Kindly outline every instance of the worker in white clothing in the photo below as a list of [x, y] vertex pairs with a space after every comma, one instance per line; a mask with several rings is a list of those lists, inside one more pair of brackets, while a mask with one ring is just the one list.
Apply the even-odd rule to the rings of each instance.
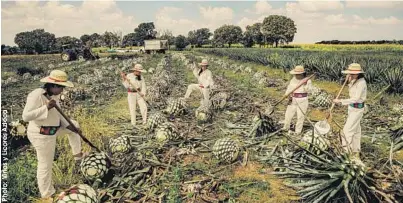
[[[70, 126], [68, 122], [64, 118], [57, 110], [54, 106], [59, 106], [60, 94], [63, 91], [64, 87], [73, 87], [74, 85], [69, 81], [66, 73], [59, 70], [53, 70], [48, 77], [39, 80], [45, 84], [42, 88], [38, 88], [29, 93], [27, 99], [25, 107], [23, 111], [22, 117], [25, 122], [29, 122], [27, 130], [27, 137], [32, 144], [36, 151], [38, 163], [37, 170], [37, 179], [39, 190], [44, 202], [51, 201], [52, 197], [51, 196], [55, 193], [55, 189], [52, 183], [52, 168], [54, 159], [56, 143], [56, 136], [61, 135], [68, 134], [68, 138], [72, 151], [75, 160], [80, 160], [86, 155], [80, 151], [82, 150], [80, 137], [77, 133], [81, 133], [81, 130], [75, 131], [74, 127]], [[80, 127], [77, 122], [72, 119], [72, 123], [78, 128]], [[52, 99], [50, 101], [44, 96], [47, 95]]]
[[352, 152], [353, 158], [360, 164], [362, 164], [359, 155], [361, 148], [361, 127], [360, 123], [363, 116], [364, 110], [364, 103], [366, 99], [367, 95], [367, 86], [366, 82], [364, 78], [364, 72], [359, 64], [353, 63], [349, 65], [348, 69], [342, 72], [344, 74], [348, 74], [346, 79], [348, 80], [349, 92], [349, 99], [334, 99], [335, 104], [340, 103], [343, 105], [348, 105], [348, 116], [345, 124], [343, 130], [344, 138], [342, 138], [342, 144], [344, 148], [348, 153]]
[[[295, 134], [301, 134], [303, 127], [303, 123], [305, 119], [305, 115], [307, 111], [309, 102], [308, 101], [308, 94], [312, 88], [312, 84], [311, 80], [306, 81], [302, 79], [306, 78], [306, 74], [303, 66], [296, 66], [292, 71], [291, 69], [290, 74], [294, 75], [289, 84], [285, 93], [285, 95], [290, 93], [289, 98], [288, 104], [285, 115], [284, 125], [283, 129], [289, 131], [292, 118], [294, 117], [295, 113], [297, 113], [297, 120], [295, 130]], [[302, 85], [292, 93], [290, 92], [302, 83], [306, 83]]]
[[187, 89], [185, 96], [185, 99], [188, 99], [193, 91], [198, 90], [202, 93], [203, 97], [201, 101], [202, 105], [202, 102], [206, 102], [206, 105], [209, 100], [210, 91], [214, 84], [212, 73], [211, 71], [207, 69], [209, 65], [208, 66], [208, 61], [204, 58], [201, 63], [198, 64], [202, 67], [198, 68], [194, 62], [193, 67], [193, 72], [194, 76], [198, 79], [198, 84], [190, 84]]
[[147, 106], [145, 101], [144, 98], [146, 94], [146, 86], [145, 82], [144, 77], [142, 77], [141, 73], [146, 72], [141, 64], [135, 64], [133, 68], [131, 69], [133, 72], [126, 75], [123, 72], [121, 75], [123, 80], [123, 84], [126, 89], [127, 89], [128, 93], [128, 99], [129, 109], [131, 116], [131, 123], [134, 127], [136, 124], [136, 109], [137, 104], [138, 102], [143, 121], [143, 124], [145, 124], [147, 120]]

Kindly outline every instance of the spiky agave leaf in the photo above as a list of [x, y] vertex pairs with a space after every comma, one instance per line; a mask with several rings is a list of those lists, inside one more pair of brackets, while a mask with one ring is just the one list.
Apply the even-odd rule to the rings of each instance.
[[388, 197], [382, 196], [382, 192], [377, 189], [379, 188], [374, 178], [373, 173], [351, 159], [349, 155], [342, 154], [332, 148], [325, 152], [321, 151], [327, 156], [319, 156], [301, 146], [287, 137], [290, 142], [301, 150], [305, 152], [305, 159], [309, 161], [309, 164], [306, 164], [297, 159], [293, 159], [283, 158], [289, 161], [287, 165], [280, 162], [281, 166], [286, 168], [286, 172], [275, 172], [273, 173], [292, 182], [288, 185], [295, 188], [304, 200], [309, 203], [330, 202], [337, 199], [343, 202], [349, 201], [352, 202], [364, 202], [368, 203], [377, 202], [382, 202], [381, 199], [385, 198], [389, 199]]
[[382, 74], [384, 81], [391, 86], [387, 91], [392, 92], [399, 93], [403, 93], [403, 73], [402, 68], [400, 63], [400, 67], [397, 67], [391, 68], [386, 71]]

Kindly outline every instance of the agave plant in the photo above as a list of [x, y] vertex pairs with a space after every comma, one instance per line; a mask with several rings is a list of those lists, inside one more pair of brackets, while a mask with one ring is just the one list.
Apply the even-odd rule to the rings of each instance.
[[[341, 152], [333, 148], [327, 151], [323, 151], [318, 155], [293, 141], [290, 137], [286, 136], [289, 141], [300, 150], [304, 152], [304, 158], [307, 162], [302, 162], [297, 158], [280, 157], [288, 162], [279, 162], [280, 167], [286, 168], [286, 171], [278, 172], [272, 172], [280, 177], [288, 179], [288, 185], [296, 189], [298, 194], [302, 197], [304, 202], [312, 203], [327, 202], [344, 202], [349, 201], [350, 203], [357, 202], [369, 203], [386, 201], [393, 202], [393, 200], [382, 192], [374, 177], [375, 172], [368, 169], [354, 161], [349, 155]], [[320, 150], [320, 146], [315, 146], [316, 150]]]

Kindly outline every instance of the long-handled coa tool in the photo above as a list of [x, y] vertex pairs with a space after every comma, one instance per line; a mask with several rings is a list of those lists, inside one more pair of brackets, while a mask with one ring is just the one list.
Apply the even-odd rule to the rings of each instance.
[[[91, 147], [97, 151], [97, 152], [101, 153], [102, 152], [85, 137], [78, 131], [78, 129], [67, 116], [63, 112], [60, 108], [60, 107], [56, 105], [55, 107], [57, 110], [67, 121], [73, 128], [83, 140], [85, 142]], [[49, 100], [53, 100], [46, 94], [43, 95]]]
[[294, 88], [291, 92], [285, 95], [277, 102], [272, 106], [271, 106], [267, 112], [268, 114], [272, 114], [274, 112], [274, 108], [279, 104], [286, 98], [295, 91], [308, 81], [310, 79], [316, 75], [314, 74], [312, 74], [312, 75], [308, 77], [303, 79], [299, 85]]

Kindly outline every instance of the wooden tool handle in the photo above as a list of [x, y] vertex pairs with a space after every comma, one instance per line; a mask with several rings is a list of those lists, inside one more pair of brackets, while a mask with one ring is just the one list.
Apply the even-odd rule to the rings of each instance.
[[273, 105], [273, 107], [277, 106], [279, 104], [286, 98], [296, 90], [302, 86], [304, 84], [310, 79], [314, 76], [316, 75], [314, 74], [312, 74], [312, 75], [308, 77], [303, 79], [304, 80], [306, 81], [302, 82], [289, 93], [285, 95], [277, 102]]
[[[102, 152], [95, 146], [79, 132], [78, 133], [78, 129], [67, 116], [67, 115], [64, 114], [60, 107], [56, 105], [55, 107], [57, 110], [67, 121], [74, 129], [79, 135], [83, 140], [85, 142], [90, 146], [96, 150], [98, 152]], [[43, 95], [49, 100], [51, 100], [51, 98], [46, 94]]]
[[[347, 76], [343, 84], [343, 85], [339, 91], [338, 94], [335, 99], [338, 99], [340, 95], [348, 81], [348, 77]], [[334, 101], [333, 103], [332, 101], [332, 105], [330, 109], [329, 108], [329, 113], [327, 117], [326, 116], [327, 120], [330, 116], [333, 109], [335, 105]]]

